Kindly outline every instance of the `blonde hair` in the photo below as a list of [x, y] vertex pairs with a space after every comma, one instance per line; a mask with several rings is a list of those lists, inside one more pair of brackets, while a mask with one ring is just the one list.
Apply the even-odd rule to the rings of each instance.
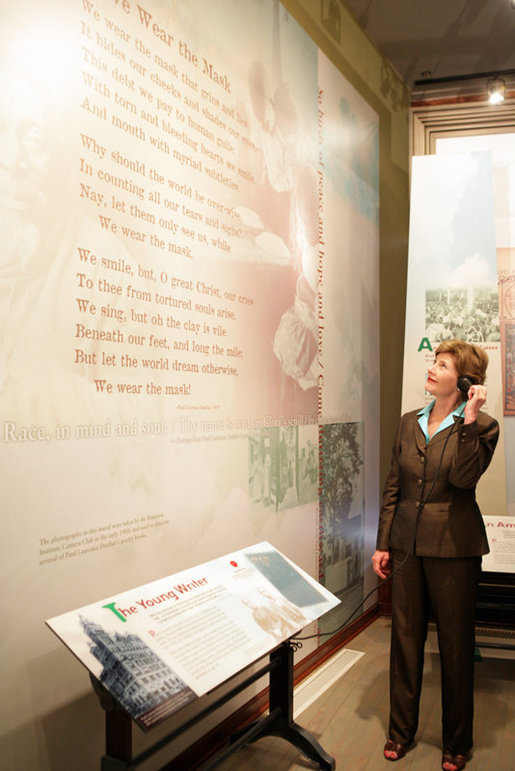
[[466, 376], [476, 383], [481, 384], [485, 382], [487, 369], [489, 360], [487, 353], [477, 345], [465, 342], [457, 339], [441, 341], [435, 351], [435, 356], [441, 353], [449, 353], [454, 357], [457, 370], [460, 376]]

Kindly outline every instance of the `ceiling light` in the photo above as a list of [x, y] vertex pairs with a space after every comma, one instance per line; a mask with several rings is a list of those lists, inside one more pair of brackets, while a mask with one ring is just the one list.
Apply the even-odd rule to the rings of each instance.
[[501, 78], [496, 76], [496, 77], [489, 79], [487, 85], [487, 91], [488, 95], [489, 103], [495, 105], [500, 103], [504, 101], [505, 95], [505, 81]]

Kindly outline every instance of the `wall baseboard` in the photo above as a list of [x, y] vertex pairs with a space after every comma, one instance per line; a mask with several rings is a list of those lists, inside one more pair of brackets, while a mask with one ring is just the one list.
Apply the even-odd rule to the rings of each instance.
[[294, 689], [294, 715], [295, 719], [303, 712], [352, 667], [364, 654], [361, 652], [344, 648], [339, 651], [325, 663], [306, 678]]

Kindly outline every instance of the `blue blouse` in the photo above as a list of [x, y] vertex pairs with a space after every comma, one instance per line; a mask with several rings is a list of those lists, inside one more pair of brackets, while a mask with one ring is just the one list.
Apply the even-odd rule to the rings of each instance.
[[[435, 399], [425, 407], [419, 411], [417, 415], [419, 424], [426, 438], [426, 444], [430, 441], [430, 437], [428, 433], [428, 425], [429, 415], [434, 405]], [[466, 406], [467, 400], [466, 400], [457, 406], [455, 410], [444, 418], [436, 430], [435, 434], [454, 424], [454, 416], [462, 417]]]

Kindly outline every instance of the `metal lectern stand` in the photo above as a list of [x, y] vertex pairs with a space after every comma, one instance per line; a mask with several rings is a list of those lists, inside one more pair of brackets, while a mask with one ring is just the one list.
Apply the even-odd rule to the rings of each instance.
[[197, 715], [136, 756], [132, 757], [132, 719], [96, 678], [91, 675], [91, 681], [106, 715], [106, 752], [101, 761], [101, 771], [132, 771], [180, 735], [265, 675], [269, 672], [269, 710], [267, 714], [232, 736], [228, 745], [217, 752], [199, 767], [204, 771], [215, 768], [220, 762], [242, 746], [268, 735], [278, 736], [288, 741], [325, 771], [332, 771], [335, 767], [335, 760], [327, 754], [315, 738], [293, 720], [293, 662], [294, 646], [287, 640], [272, 652], [268, 664], [250, 676]]

